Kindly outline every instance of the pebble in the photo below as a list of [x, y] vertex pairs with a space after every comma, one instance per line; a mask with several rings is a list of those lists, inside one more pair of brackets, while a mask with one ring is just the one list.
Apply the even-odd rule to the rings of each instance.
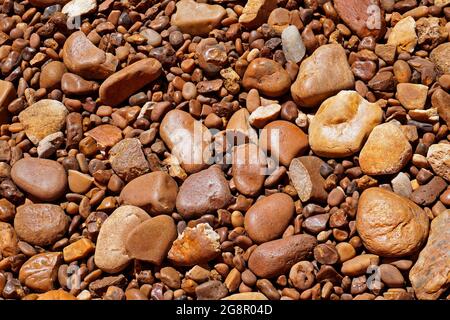
[[250, 238], [257, 243], [264, 243], [279, 238], [287, 228], [294, 214], [294, 202], [291, 197], [283, 193], [276, 193], [258, 200], [253, 206], [249, 208], [245, 215], [245, 219], [244, 226]]
[[324, 244], [318, 244], [314, 249], [314, 256], [315, 260], [321, 264], [323, 264], [332, 265], [338, 262], [339, 258], [339, 254], [334, 245], [326, 243], [322, 243]]
[[2, 257], [8, 257], [16, 255], [19, 251], [18, 242], [18, 238], [16, 232], [13, 227], [8, 223], [4, 222], [0, 222], [0, 253]]
[[118, 64], [118, 60], [115, 56], [96, 47], [85, 35], [82, 31], [76, 31], [68, 37], [64, 44], [62, 55], [64, 63], [68, 70], [86, 79], [105, 79], [109, 76], [114, 73]]
[[138, 138], [128, 138], [120, 141], [109, 151], [109, 159], [113, 170], [119, 177], [128, 182], [144, 174], [149, 171], [149, 165], [142, 150], [142, 146]]
[[133, 205], [141, 208], [153, 215], [164, 214], [171, 214], [175, 208], [175, 204], [178, 191], [178, 186], [175, 180], [168, 174], [162, 171], [158, 171], [154, 172], [148, 173], [134, 179], [124, 186], [120, 194], [119, 203]]
[[273, 121], [266, 125], [260, 133], [260, 137], [259, 144], [264, 151], [271, 154], [272, 159], [275, 159], [287, 168], [293, 159], [306, 153], [309, 146], [308, 141], [308, 137], [299, 127], [292, 123], [284, 120], [276, 120], [278, 121]]
[[427, 160], [430, 165], [435, 173], [449, 182], [450, 182], [450, 144], [439, 143], [431, 145], [428, 149], [427, 156]]
[[379, 256], [372, 254], [364, 254], [355, 257], [349, 260], [345, 261], [342, 265], [341, 271], [344, 275], [353, 277], [362, 275], [366, 273], [369, 269], [369, 267], [374, 266], [378, 266], [379, 260]]
[[85, 135], [93, 138], [96, 142], [100, 149], [104, 149], [112, 147], [122, 140], [122, 131], [116, 126], [109, 124], [103, 124], [93, 128], [85, 133]]
[[313, 216], [311, 216], [305, 219], [302, 225], [306, 230], [307, 231], [314, 234], [317, 234], [325, 230], [329, 219], [330, 215], [329, 213], [326, 213], [322, 214], [317, 214]]
[[169, 216], [165, 215], [161, 215], [156, 217], [146, 220], [134, 228], [127, 237], [125, 246], [128, 256], [132, 258], [148, 262], [156, 265], [160, 265], [166, 257], [168, 252], [171, 247], [173, 242], [177, 237], [177, 230], [174, 220]]
[[431, 103], [433, 107], [437, 109], [440, 118], [446, 123], [447, 123], [447, 126], [450, 126], [450, 94], [447, 93], [443, 90], [439, 88], [437, 89], [436, 89], [432, 95], [431, 99]]
[[39, 295], [40, 296], [36, 299], [39, 300], [76, 300], [76, 297], [70, 293], [61, 289], [57, 289], [59, 290], [52, 290]]
[[412, 193], [412, 187], [411, 182], [406, 174], [402, 172], [401, 172], [391, 181], [392, 187], [394, 192], [399, 195], [407, 198], [411, 198], [410, 197]]
[[418, 188], [414, 190], [411, 196], [411, 200], [415, 202], [416, 204], [424, 206], [428, 206], [434, 203], [438, 198], [441, 193], [446, 189], [447, 185], [444, 179], [436, 175], [431, 181], [424, 185], [419, 186]]
[[287, 61], [291, 61], [297, 63], [302, 60], [306, 53], [306, 49], [300, 34], [296, 26], [290, 25], [284, 29], [281, 35], [283, 52]]
[[344, 202], [346, 196], [344, 190], [340, 187], [338, 187], [334, 189], [328, 194], [327, 201], [328, 205], [331, 207], [337, 207], [343, 202]]
[[297, 192], [299, 197], [302, 202], [313, 201], [317, 201], [321, 203], [325, 203], [328, 195], [324, 187], [325, 180], [320, 173], [320, 169], [324, 163], [320, 158], [313, 156], [303, 156], [305, 157], [294, 158], [291, 162], [288, 173], [289, 178]]
[[339, 257], [339, 262], [342, 263], [355, 257], [356, 255], [356, 251], [354, 247], [350, 244], [346, 242], [340, 242], [336, 244], [336, 249], [338, 253]]
[[45, 246], [53, 244], [64, 236], [69, 227], [69, 219], [59, 205], [47, 204], [25, 204], [17, 208], [17, 212], [14, 219], [14, 227], [19, 238], [27, 242], [32, 245]]
[[379, 6], [379, 1], [365, 0], [334, 0], [334, 8], [339, 16], [351, 30], [357, 34], [360, 39], [371, 36], [377, 39], [381, 38], [386, 31], [386, 25], [383, 13]]
[[69, 18], [80, 17], [83, 15], [88, 14], [94, 12], [97, 8], [97, 1], [95, 0], [72, 0], [65, 4], [61, 11], [62, 13], [66, 14]]
[[433, 50], [430, 55], [430, 59], [435, 65], [438, 70], [441, 74], [450, 74], [450, 43], [446, 42], [448, 43], [445, 43], [441, 44], [434, 49]]
[[256, 130], [252, 128], [249, 122], [249, 118], [250, 114], [246, 108], [241, 108], [232, 115], [227, 124], [226, 129], [226, 133], [227, 137], [231, 138], [232, 137], [238, 140], [238, 143], [242, 143], [248, 141], [253, 143], [257, 143], [258, 136]]
[[37, 148], [38, 157], [41, 158], [48, 158], [52, 156], [61, 146], [64, 142], [64, 135], [63, 133], [59, 131], [49, 135], [39, 141]]
[[309, 144], [316, 155], [327, 157], [344, 157], [349, 156], [359, 151], [372, 130], [375, 126], [381, 123], [384, 114], [378, 104], [369, 102], [362, 97], [355, 91], [341, 91], [339, 94], [324, 101], [311, 121], [309, 128]]
[[223, 298], [227, 296], [228, 292], [228, 290], [224, 284], [220, 281], [216, 280], [212, 280], [206, 282], [199, 285], [195, 288], [195, 293], [198, 300], [218, 300]]
[[410, 271], [409, 278], [417, 298], [423, 300], [433, 300], [438, 299], [441, 294], [448, 288], [449, 280], [448, 275], [450, 271], [450, 266], [448, 262], [450, 258], [450, 242], [448, 228], [450, 221], [450, 210], [446, 210], [436, 217], [431, 223], [430, 233], [427, 244], [420, 253], [418, 259]]
[[399, 83], [397, 86], [397, 90], [396, 97], [400, 102], [407, 110], [424, 109], [426, 100], [427, 100], [428, 88], [427, 86], [419, 84], [407, 83]]
[[171, 21], [171, 25], [177, 26], [183, 33], [187, 33], [194, 36], [199, 35], [205, 35], [217, 27], [226, 14], [225, 9], [219, 5], [212, 5], [204, 3], [200, 3], [193, 0], [182, 0], [176, 3], [177, 10], [172, 16]]
[[65, 247], [64, 246], [63, 253], [64, 261], [69, 263], [76, 260], [83, 259], [87, 257], [92, 253], [93, 253], [95, 249], [95, 245], [94, 244], [91, 240], [86, 238], [82, 238], [82, 239], [76, 241]]
[[94, 181], [94, 178], [86, 174], [84, 174], [78, 171], [72, 170], [68, 170], [68, 184], [70, 191], [74, 192], [75, 193], [83, 194], [87, 192], [91, 187]]
[[263, 186], [264, 185], [267, 162], [265, 154], [256, 144], [248, 143], [249, 144], [244, 144], [234, 147], [232, 151], [232, 174], [233, 178], [232, 178], [237, 190], [244, 195], [249, 196], [254, 196], [258, 194]]
[[190, 266], [198, 264], [206, 263], [219, 255], [220, 251], [219, 234], [214, 231], [208, 223], [200, 223], [193, 228], [187, 227], [179, 237], [174, 242], [168, 254], [168, 259], [177, 266]]
[[160, 136], [171, 152], [180, 162], [186, 173], [194, 173], [202, 170], [206, 168], [211, 157], [210, 144], [212, 139], [211, 134], [205, 126], [200, 122], [194, 119], [189, 113], [179, 110], [172, 110], [167, 113], [161, 122], [160, 129]]
[[381, 279], [381, 281], [389, 287], [391, 288], [396, 287], [402, 287], [404, 284], [404, 278], [400, 271], [394, 266], [390, 264], [381, 264], [379, 267], [379, 271]]
[[127, 267], [131, 260], [126, 251], [126, 239], [135, 227], [151, 217], [145, 211], [137, 207], [136, 206], [125, 205], [118, 208], [103, 222], [97, 239], [95, 253], [95, 264], [103, 271], [109, 273], [116, 273], [121, 271]]
[[250, 124], [254, 127], [257, 128], [262, 128], [268, 123], [277, 119], [281, 111], [281, 106], [278, 104], [268, 104], [270, 105], [261, 106], [254, 110], [251, 114], [248, 119]]
[[347, 57], [342, 46], [338, 44], [329, 44], [321, 46], [315, 50], [313, 54], [302, 62], [296, 80], [291, 87], [291, 93], [295, 102], [302, 107], [315, 107], [328, 98], [338, 93], [339, 91], [353, 88], [355, 83], [353, 74], [347, 60]]
[[314, 237], [306, 234], [299, 234], [276, 240], [266, 242], [258, 246], [251, 254], [248, 263], [249, 268], [256, 276], [263, 278], [273, 278], [285, 273], [296, 263], [308, 257], [312, 252], [317, 242]]
[[11, 82], [3, 80], [0, 79], [0, 123], [4, 123], [7, 117], [7, 108], [10, 103], [16, 98], [16, 91], [13, 84]]
[[19, 271], [19, 278], [20, 282], [29, 288], [38, 292], [44, 292], [53, 290], [55, 287], [55, 283], [57, 279], [58, 269], [62, 262], [62, 256], [60, 252], [44, 252], [30, 257], [21, 267]]
[[227, 206], [231, 201], [232, 197], [229, 185], [221, 169], [215, 165], [209, 168], [189, 176], [180, 187], [176, 200], [176, 207], [179, 214], [180, 214], [186, 219], [198, 217], [208, 213], [212, 213]]
[[417, 251], [424, 243], [428, 235], [429, 220], [427, 215], [421, 208], [411, 201], [388, 190], [381, 188], [371, 188], [364, 191], [359, 199], [356, 220], [356, 228], [366, 248], [371, 252], [378, 255], [388, 257], [400, 257], [409, 255]]
[[377, 126], [373, 129], [360, 153], [359, 160], [361, 170], [368, 175], [379, 175], [394, 174], [402, 170], [411, 158], [413, 153], [412, 148], [408, 140], [403, 134], [402, 130], [397, 125], [390, 123], [385, 123]]
[[416, 23], [413, 17], [409, 16], [398, 21], [392, 29], [389, 35], [387, 43], [389, 45], [396, 45], [398, 53], [412, 53], [414, 50], [418, 40], [415, 29], [416, 27]]
[[160, 34], [152, 29], [148, 28], [144, 29], [139, 33], [145, 38], [146, 38], [148, 44], [154, 47], [158, 47], [161, 43], [162, 42], [162, 38]]
[[21, 159], [14, 164], [11, 170], [11, 177], [17, 186], [31, 195], [42, 201], [52, 201], [61, 197], [65, 192], [67, 185], [67, 175], [62, 165], [55, 161], [46, 159], [32, 158], [31, 157]]
[[124, 68], [108, 77], [100, 86], [99, 93], [100, 100], [105, 104], [114, 107], [126, 100], [140, 89], [157, 79], [161, 74], [162, 70], [162, 66], [160, 62], [153, 58], [147, 58], [136, 62]]
[[246, 4], [242, 11], [242, 13], [239, 18], [239, 23], [245, 27], [251, 29], [255, 29], [261, 25], [266, 22], [272, 10], [274, 10], [277, 6], [277, 0], [249, 0]]
[[62, 76], [67, 70], [63, 62], [57, 61], [51, 61], [43, 66], [41, 70], [39, 86], [42, 88], [51, 89], [56, 89], [60, 88]]
[[86, 80], [79, 76], [75, 74], [71, 73], [64, 73], [61, 79], [61, 88], [63, 92], [67, 95], [88, 95], [96, 93], [100, 86], [95, 82]]
[[220, 300], [241, 300], [239, 301], [246, 300], [268, 300], [268, 298], [263, 294], [259, 292], [244, 292], [242, 293], [238, 293], [230, 295]]
[[253, 88], [258, 90], [261, 93], [269, 97], [280, 97], [288, 91], [291, 85], [291, 80], [289, 75], [285, 69], [277, 62], [273, 60], [265, 58], [256, 58], [250, 62], [245, 72], [242, 82], [243, 86], [248, 90]]
[[60, 131], [63, 127], [65, 123], [66, 117], [68, 115], [68, 111], [62, 103], [56, 100], [44, 99], [33, 104], [21, 112], [20, 111], [19, 118], [20, 122], [23, 126], [28, 139], [36, 145], [44, 138], [49, 135]]

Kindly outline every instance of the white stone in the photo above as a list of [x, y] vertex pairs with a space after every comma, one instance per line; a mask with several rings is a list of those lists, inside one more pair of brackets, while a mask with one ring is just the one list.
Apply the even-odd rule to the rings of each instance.
[[401, 172], [391, 181], [392, 183], [393, 191], [397, 194], [405, 197], [408, 198], [411, 196], [412, 192], [412, 186], [410, 181], [408, 177], [405, 173]]
[[393, 27], [389, 36], [387, 44], [392, 45], [396, 45], [398, 53], [406, 52], [411, 53], [413, 52], [418, 40], [415, 29], [416, 25], [414, 18], [410, 16], [402, 19]]
[[67, 14], [69, 18], [78, 17], [92, 12], [96, 10], [97, 6], [97, 1], [95, 0], [73, 0], [69, 2], [62, 8], [62, 13]]
[[429, 147], [426, 159], [431, 166], [434, 172], [446, 180], [450, 182], [450, 144], [442, 143], [434, 144]]
[[306, 49], [301, 37], [299, 30], [295, 26], [291, 25], [284, 29], [281, 36], [283, 52], [287, 61], [291, 61], [297, 63], [301, 61], [305, 55]]

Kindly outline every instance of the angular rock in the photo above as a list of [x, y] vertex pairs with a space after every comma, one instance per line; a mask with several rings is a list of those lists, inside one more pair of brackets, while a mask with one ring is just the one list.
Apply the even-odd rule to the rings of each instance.
[[141, 176], [129, 182], [122, 190], [120, 194], [120, 202], [123, 204], [128, 204], [143, 208], [145, 210], [151, 214], [155, 215], [162, 214], [171, 214], [175, 207], [175, 203], [178, 191], [178, 186], [174, 179], [168, 174], [162, 171], [156, 171]]
[[220, 254], [220, 244], [219, 240], [220, 238], [219, 234], [214, 231], [208, 223], [200, 223], [193, 228], [187, 227], [179, 237], [174, 242], [168, 254], [168, 259], [174, 264], [180, 266], [189, 266], [206, 263], [215, 258]]
[[286, 229], [290, 222], [294, 214], [294, 202], [291, 197], [283, 193], [276, 193], [258, 200], [253, 206], [249, 208], [245, 215], [244, 227], [251, 239], [257, 243], [262, 243], [276, 239], [280, 237]]
[[64, 142], [64, 133], [60, 132], [56, 132], [47, 136], [39, 142], [37, 149], [38, 157], [41, 158], [48, 158], [56, 152]]
[[435, 176], [431, 181], [426, 184], [422, 185], [415, 189], [411, 196], [411, 200], [420, 205], [424, 206], [428, 206], [434, 203], [439, 196], [445, 189], [447, 187], [447, 183], [441, 177]]
[[391, 45], [395, 45], [397, 48], [397, 52], [400, 53], [404, 52], [407, 53], [411, 53], [413, 52], [418, 40], [415, 29], [416, 25], [414, 18], [410, 16], [404, 18], [397, 23], [392, 29], [389, 35], [388, 39], [387, 44]]
[[126, 240], [131, 231], [150, 217], [145, 211], [135, 206], [126, 205], [118, 208], [104, 221], [100, 230], [96, 244], [95, 255], [94, 257], [96, 265], [102, 270], [108, 273], [114, 273], [122, 271], [128, 265], [131, 260], [126, 251]]
[[348, 63], [345, 51], [341, 45], [337, 44], [328, 44], [321, 46], [315, 50], [313, 54], [302, 62], [296, 80], [291, 87], [291, 93], [294, 101], [302, 107], [316, 107], [323, 101], [329, 97], [334, 95], [341, 90], [350, 89], [354, 88], [354, 76]]
[[450, 144], [438, 143], [439, 144], [434, 144], [429, 147], [427, 154], [427, 160], [430, 165], [435, 173], [449, 182], [450, 182]]
[[104, 149], [115, 146], [122, 138], [122, 131], [117, 127], [113, 125], [109, 124], [104, 124], [95, 127], [84, 134], [87, 136], [89, 136], [96, 140], [97, 144], [101, 149]]
[[293, 159], [289, 167], [288, 175], [302, 202], [306, 202], [310, 200], [325, 203], [328, 195], [324, 187], [325, 180], [320, 173], [320, 168], [324, 163], [320, 158], [313, 156], [305, 156]]
[[63, 248], [63, 255], [65, 262], [71, 263], [70, 262], [85, 258], [91, 254], [94, 251], [95, 247], [94, 243], [90, 240], [86, 238], [82, 238], [82, 239], [76, 241]]
[[212, 155], [210, 145], [212, 137], [208, 129], [200, 122], [194, 119], [189, 113], [179, 110], [173, 110], [168, 112], [161, 122], [160, 129], [160, 134], [162, 139], [172, 153], [179, 161], [184, 170], [188, 173], [195, 173], [207, 167]]
[[213, 213], [217, 210], [226, 207], [230, 202], [232, 198], [228, 183], [221, 169], [216, 166], [214, 166], [189, 176], [180, 187], [176, 201], [176, 207], [179, 214], [180, 214], [186, 219], [198, 217], [208, 213]]
[[265, 58], [257, 58], [251, 61], [245, 72], [242, 83], [247, 90], [254, 88], [258, 90], [263, 94], [269, 97], [276, 97], [281, 96], [287, 92], [291, 84], [291, 78], [285, 69], [277, 62], [273, 60]]
[[297, 262], [305, 259], [312, 254], [313, 250], [316, 245], [317, 241], [315, 237], [305, 234], [301, 234], [297, 235], [291, 236], [282, 239], [270, 241], [260, 245], [251, 253], [248, 263], [249, 268], [256, 276], [263, 278], [273, 278], [285, 273]]
[[340, 17], [352, 31], [356, 33], [360, 39], [371, 36], [377, 39], [382, 37], [386, 31], [386, 24], [383, 10], [380, 5], [380, 1], [366, 0], [334, 0], [334, 7]]
[[359, 200], [356, 218], [356, 228], [366, 248], [371, 252], [380, 256], [393, 257], [400, 257], [409, 255], [419, 250], [426, 240], [428, 234], [429, 220], [427, 215], [421, 208], [411, 201], [388, 190], [381, 188], [371, 188], [364, 191]]
[[49, 204], [27, 204], [18, 207], [14, 222], [14, 227], [19, 238], [27, 242], [32, 245], [45, 246], [53, 244], [64, 236], [68, 229], [69, 225], [69, 219], [61, 208], [60, 206]]
[[177, 229], [174, 220], [169, 216], [165, 215], [161, 215], [154, 218], [149, 219], [140, 224], [130, 232], [126, 240], [125, 248], [129, 257], [132, 258], [148, 262], [156, 265], [160, 265], [166, 257], [168, 252], [171, 247], [173, 242], [177, 237]]
[[437, 300], [443, 292], [449, 287], [450, 280], [448, 275], [450, 274], [450, 234], [448, 228], [450, 224], [450, 210], [446, 210], [433, 219], [431, 225], [430, 234], [426, 245], [419, 255], [418, 259], [408, 275], [417, 298], [423, 300]]
[[120, 177], [126, 181], [130, 181], [144, 174], [149, 171], [149, 165], [142, 150], [142, 146], [138, 138], [128, 138], [122, 140], [118, 143], [109, 151], [111, 166], [115, 173]]
[[45, 137], [59, 131], [63, 128], [68, 111], [62, 103], [56, 100], [44, 99], [33, 104], [24, 110], [19, 115], [19, 119], [24, 128], [27, 137], [36, 145]]
[[251, 29], [255, 29], [261, 25], [266, 22], [272, 10], [274, 10], [277, 6], [277, 0], [248, 0], [239, 18], [239, 23], [247, 28]]
[[409, 142], [399, 127], [391, 123], [386, 123], [379, 125], [373, 129], [360, 153], [359, 161], [361, 169], [365, 174], [372, 175], [381, 175], [398, 173], [407, 163], [411, 159], [413, 151]]
[[372, 130], [375, 126], [381, 123], [384, 114], [378, 104], [374, 103], [370, 103], [354, 91], [341, 91], [339, 94], [324, 101], [311, 121], [309, 128], [309, 143], [315, 154], [327, 157], [344, 157], [349, 156], [359, 151]]
[[52, 201], [61, 197], [65, 192], [67, 185], [67, 176], [64, 167], [56, 161], [29, 157], [21, 159], [14, 164], [11, 170], [11, 177], [16, 185], [23, 190], [40, 200], [45, 201]]
[[104, 104], [112, 106], [116, 106], [127, 99], [133, 94], [146, 85], [157, 79], [161, 74], [162, 70], [162, 66], [160, 62], [153, 58], [146, 58], [129, 65], [121, 70], [108, 77], [101, 85], [99, 91], [99, 97]]
[[424, 109], [425, 103], [427, 98], [428, 88], [427, 86], [419, 84], [405, 83], [399, 83], [397, 86], [396, 96], [402, 105], [404, 107], [408, 110], [420, 109]]
[[195, 36], [207, 35], [211, 31], [218, 26], [226, 14], [225, 9], [219, 5], [212, 5], [205, 3], [200, 3], [193, 0], [182, 0], [176, 3], [177, 10], [172, 16], [171, 21], [171, 25], [177, 26], [182, 32]]
[[397, 194], [407, 198], [411, 198], [410, 197], [412, 193], [412, 189], [411, 182], [406, 174], [402, 172], [401, 172], [391, 181], [392, 185], [393, 191]]
[[82, 31], [76, 31], [68, 37], [64, 44], [62, 55], [66, 67], [72, 72], [86, 79], [105, 79], [109, 76], [114, 73], [118, 64], [118, 59], [110, 53], [107, 53], [93, 45], [91, 42]]

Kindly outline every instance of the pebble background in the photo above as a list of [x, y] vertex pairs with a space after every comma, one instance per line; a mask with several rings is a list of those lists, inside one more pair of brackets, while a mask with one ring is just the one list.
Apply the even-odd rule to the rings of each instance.
[[450, 276], [450, 93], [450, 0], [179, 0], [150, 1], [132, 0], [0, 0], [0, 299], [137, 300], [253, 299], [260, 300], [369, 300], [448, 299]]

